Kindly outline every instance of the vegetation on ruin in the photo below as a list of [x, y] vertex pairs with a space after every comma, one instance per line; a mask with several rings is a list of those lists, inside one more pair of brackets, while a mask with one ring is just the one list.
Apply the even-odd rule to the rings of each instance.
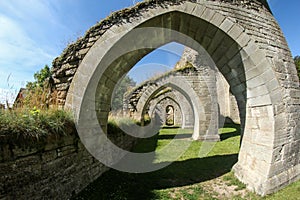
[[300, 77], [300, 56], [295, 56], [294, 59], [295, 64], [297, 69], [299, 79]]
[[38, 145], [51, 139], [56, 139], [68, 134], [76, 134], [76, 132], [73, 118], [71, 113], [64, 110], [60, 109], [55, 105], [49, 108], [50, 91], [49, 79], [51, 75], [50, 68], [46, 65], [42, 69], [34, 74], [34, 81], [27, 83], [25, 90], [23, 90], [21, 97], [17, 98], [12, 108], [0, 110], [0, 145], [6, 144], [19, 146], [20, 147], [35, 147]]
[[7, 144], [16, 145], [20, 147], [31, 147], [36, 145], [37, 143], [44, 142], [50, 138], [55, 139], [68, 134], [72, 134], [76, 133], [75, 128], [71, 114], [63, 110], [55, 109], [42, 110], [34, 108], [29, 110], [29, 109], [3, 110], [0, 111], [0, 144]]
[[118, 134], [124, 134], [121, 128], [120, 129], [120, 125], [132, 126], [138, 123], [134, 119], [127, 117], [120, 117], [110, 114], [108, 118], [107, 131], [108, 135], [113, 136], [118, 136]]
[[[172, 69], [169, 71], [165, 72], [165, 73], [154, 76], [151, 78], [141, 83], [137, 86], [132, 88], [124, 94], [127, 97], [131, 96], [131, 93], [137, 90], [145, 85], [149, 85], [156, 82], [160, 79], [164, 77], [166, 77], [170, 75], [178, 73], [178, 72], [182, 74], [183, 73], [196, 72], [197, 70], [193, 64], [187, 61], [185, 61], [187, 62], [183, 65], [179, 67]], [[167, 92], [169, 91], [164, 91]]]
[[196, 70], [196, 69], [192, 63], [188, 61], [187, 61], [184, 63], [185, 64], [174, 69], [176, 72], [185, 72], [189, 70]]

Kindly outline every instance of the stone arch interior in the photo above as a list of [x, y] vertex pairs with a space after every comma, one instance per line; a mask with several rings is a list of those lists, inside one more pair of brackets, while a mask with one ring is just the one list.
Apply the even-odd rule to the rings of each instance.
[[[149, 12], [144, 16], [150, 20], [139, 19], [133, 21], [134, 25], [121, 37], [103, 42], [109, 34], [97, 41], [94, 49], [99, 50], [98, 44], [102, 43], [108, 50], [100, 51], [99, 62], [94, 62], [95, 70], [86, 82], [84, 94], [77, 92], [86, 98], [96, 94], [95, 108], [101, 127], [105, 127], [106, 123], [111, 89], [121, 75], [125, 73], [142, 57], [156, 48], [171, 41], [176, 41], [197, 50], [198, 43], [205, 49], [230, 85], [231, 91], [237, 100], [240, 113], [241, 122], [246, 134], [243, 141], [238, 163], [235, 168], [240, 173], [236, 174], [262, 193], [273, 190], [272, 181], [277, 180], [277, 174], [285, 178], [290, 175], [283, 174], [289, 167], [285, 165], [279, 166], [283, 173], [272, 170], [278, 160], [272, 160], [276, 154], [277, 143], [282, 135], [275, 134], [281, 119], [287, 124], [285, 118], [288, 113], [289, 106], [284, 105], [277, 96], [288, 93], [287, 88], [279, 85], [280, 79], [274, 75], [277, 71], [268, 58], [264, 49], [268, 45], [256, 44], [256, 37], [247, 33], [245, 28], [235, 21], [235, 16], [227, 16], [197, 2], [176, 7], [177, 11], [166, 12], [168, 9], [160, 7], [158, 13], [165, 13], [160, 15]], [[138, 35], [130, 41], [130, 33], [139, 29], [139, 28], [155, 27], [157, 29]], [[85, 109], [84, 99], [79, 99], [80, 105], [84, 105], [76, 114], [84, 116]], [[190, 36], [191, 40], [178, 37], [171, 30]], [[280, 111], [276, 110], [278, 104], [284, 110], [282, 116], [276, 116]], [[94, 84], [99, 83], [96, 93], [88, 87]], [[202, 14], [198, 15], [192, 8], [202, 9]], [[252, 174], [259, 175], [260, 179], [251, 179]], [[262, 124], [258, 122], [260, 115], [264, 120]], [[115, 25], [110, 34], [119, 29]], [[89, 51], [88, 60], [95, 51]], [[116, 60], [113, 55], [119, 52], [119, 56]], [[264, 152], [264, 156], [258, 157], [259, 152]], [[87, 64], [84, 60], [80, 67]], [[142, 48], [134, 49], [142, 44]], [[203, 11], [209, 16], [203, 16]], [[218, 19], [211, 19], [215, 15]], [[79, 77], [89, 76], [84, 74]], [[163, 32], [161, 28], [167, 28]], [[286, 181], [279, 181], [285, 184]], [[264, 141], [274, 141], [269, 143]], [[257, 17], [259, 12], [255, 13]], [[114, 64], [110, 65], [112, 60]], [[286, 151], [290, 153], [291, 149]], [[265, 28], [266, 32], [270, 31]], [[125, 49], [125, 52], [120, 51]]]
[[[230, 85], [232, 89], [232, 92], [237, 99], [240, 112], [241, 124], [244, 125], [246, 108], [246, 84], [244, 68], [242, 62], [241, 56], [239, 53], [239, 47], [236, 42], [223, 32], [213, 25], [210, 24], [205, 21], [187, 14], [176, 12], [172, 12], [157, 17], [142, 24], [140, 27], [163, 27], [175, 30], [194, 38], [203, 46], [211, 56], [218, 68]], [[177, 42], [185, 45], [197, 50], [198, 46], [193, 43], [193, 41], [183, 41], [179, 38], [173, 37], [170, 35], [162, 38], [152, 37], [156, 40], [148, 40], [148, 45], [146, 40], [141, 38], [140, 40], [147, 43], [145, 45], [152, 48], [147, 48], [135, 50], [129, 52], [116, 59], [104, 73], [110, 75], [104, 76], [102, 80], [99, 80], [98, 91], [108, 90], [105, 84], [114, 84], [122, 74], [127, 73], [140, 59], [160, 46], [170, 42]], [[195, 37], [195, 34], [189, 25], [190, 23], [185, 23], [185, 20], [194, 21], [197, 26], [193, 27], [194, 31], [198, 30], [199, 33]], [[124, 40], [120, 40], [119, 43], [114, 46], [111, 51], [114, 51], [114, 48], [120, 48], [119, 46], [124, 42], [129, 43], [130, 40], [124, 36]], [[106, 105], [99, 109], [102, 116], [98, 118], [105, 118], [104, 114]], [[175, 23], [168, 24], [163, 22], [169, 21], [170, 17]], [[104, 97], [107, 99], [112, 98], [108, 92]], [[228, 49], [233, 49], [229, 54]], [[211, 42], [217, 37], [217, 41]], [[109, 102], [106, 100], [100, 103]], [[103, 93], [97, 93], [103, 96]], [[106, 61], [110, 59], [102, 59]], [[159, 33], [152, 33], [156, 35]]]
[[[205, 120], [205, 115], [200, 115], [200, 113], [204, 113], [204, 109], [202, 104], [199, 101], [194, 91], [192, 91], [191, 87], [190, 89], [188, 84], [182, 80], [177, 81], [173, 79], [172, 81], [172, 79], [165, 82], [163, 81], [157, 85], [152, 92], [150, 92], [148, 97], [146, 97], [146, 100], [144, 104], [142, 104], [141, 112], [138, 114], [140, 119], [142, 119], [143, 115], [146, 111], [147, 110], [147, 106], [153, 97], [154, 97], [164, 89], [169, 87], [177, 91], [183, 95], [187, 100], [191, 106], [194, 118], [194, 132], [193, 137], [198, 138], [198, 135], [205, 131], [200, 128], [201, 122], [203, 123], [207, 120]], [[146, 91], [145, 94], [146, 94], [150, 91]]]
[[[135, 81], [135, 86], [130, 89], [126, 91], [123, 97], [123, 113], [129, 116], [134, 118], [134, 112], [136, 112], [136, 105], [139, 100], [140, 96], [146, 89], [155, 85], [154, 80], [174, 70], [175, 65], [180, 59], [182, 55], [184, 47], [183, 45], [175, 42], [170, 42], [152, 51], [147, 54], [132, 67], [127, 73], [125, 78], [128, 77]], [[114, 92], [120, 92], [117, 88], [120, 84], [118, 83], [114, 89]], [[121, 80], [117, 81], [121, 82]]]
[[[149, 104], [144, 106], [148, 109], [146, 109], [146, 112], [148, 112], [149, 116], [154, 117], [155, 109], [162, 110], [166, 110], [166, 105], [171, 103], [173, 105], [174, 109], [174, 124], [184, 129], [185, 128], [187, 127], [192, 128], [194, 123], [193, 119], [193, 113], [191, 107], [189, 103], [181, 93], [175, 90], [172, 90], [166, 93], [162, 94], [161, 94], [157, 97], [152, 99], [149, 103]], [[178, 95], [182, 98], [178, 99], [177, 95]], [[165, 106], [165, 109], [161, 108]], [[164, 113], [164, 116], [166, 116], [166, 113]], [[181, 102], [178, 101], [181, 100]]]

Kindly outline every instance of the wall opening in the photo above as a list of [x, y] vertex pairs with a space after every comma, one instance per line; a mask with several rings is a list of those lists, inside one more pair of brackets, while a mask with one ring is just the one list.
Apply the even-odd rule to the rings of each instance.
[[174, 119], [175, 118], [174, 115], [175, 114], [174, 107], [172, 105], [168, 105], [165, 110], [166, 110], [166, 125], [169, 126], [173, 126], [175, 124]]

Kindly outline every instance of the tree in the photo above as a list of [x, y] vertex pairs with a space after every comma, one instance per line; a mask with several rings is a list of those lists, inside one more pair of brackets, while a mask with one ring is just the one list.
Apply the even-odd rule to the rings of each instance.
[[295, 56], [294, 59], [295, 64], [298, 72], [298, 76], [300, 79], [300, 56]]
[[45, 65], [41, 70], [35, 73], [34, 72], [34, 77], [35, 81], [31, 82], [28, 82], [26, 86], [26, 91], [25, 98], [22, 100], [21, 105], [23, 107], [27, 107], [32, 108], [36, 107], [37, 108], [47, 108], [48, 106], [48, 96], [50, 91], [48, 81], [49, 81], [52, 74], [48, 65]]
[[48, 65], [45, 65], [44, 68], [43, 68], [39, 71], [35, 73], [34, 72], [34, 77], [35, 81], [33, 82], [28, 82], [26, 86], [27, 89], [33, 89], [37, 87], [43, 88], [45, 85], [45, 81], [49, 78], [50, 78], [52, 74], [51, 73], [50, 69]]
[[114, 91], [112, 99], [112, 103], [111, 107], [113, 111], [117, 111], [122, 109], [123, 107], [123, 97], [126, 92], [130, 89], [136, 85], [136, 83], [130, 77], [126, 75], [116, 86]]

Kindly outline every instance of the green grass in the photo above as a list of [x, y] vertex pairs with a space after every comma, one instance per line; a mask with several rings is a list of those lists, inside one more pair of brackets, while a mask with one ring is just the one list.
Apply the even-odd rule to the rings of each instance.
[[41, 110], [34, 108], [35, 109], [28, 110], [24, 109], [20, 110], [0, 110], [0, 145], [8, 144], [15, 145], [22, 147], [29, 147], [33, 146], [38, 145], [38, 143], [46, 140], [50, 137], [54, 139], [58, 137], [70, 134], [76, 133], [74, 122], [71, 113], [58, 109]]
[[[191, 136], [192, 130], [186, 130], [171, 128], [162, 128], [159, 134], [147, 139], [140, 140], [133, 150], [135, 152], [149, 152], [154, 150], [158, 153], [161, 149], [165, 148], [177, 134], [178, 139], [175, 140], [179, 150], [180, 144], [191, 144], [186, 151], [174, 162], [170, 165], [160, 170], [142, 174], [135, 174], [120, 172], [112, 169], [104, 174], [73, 199], [119, 199], [139, 199], [148, 200], [161, 199], [165, 200], [170, 199], [177, 199], [179, 200], [186, 199], [190, 200], [195, 199], [265, 199], [299, 199], [300, 193], [300, 183], [299, 181], [272, 195], [267, 196], [263, 198], [245, 189], [245, 185], [239, 182], [231, 171], [232, 166], [237, 163], [240, 139], [239, 132], [240, 130], [238, 125], [231, 125], [220, 129], [221, 141], [216, 143], [206, 157], [199, 157], [199, 152], [203, 143], [199, 141], [192, 141], [188, 138]], [[233, 193], [231, 196], [223, 196], [213, 189], [214, 184], [224, 185], [224, 188], [234, 186]], [[168, 157], [156, 155], [153, 159], [153, 163], [165, 162], [168, 161]], [[166, 153], [171, 155], [176, 149], [171, 149]]]

